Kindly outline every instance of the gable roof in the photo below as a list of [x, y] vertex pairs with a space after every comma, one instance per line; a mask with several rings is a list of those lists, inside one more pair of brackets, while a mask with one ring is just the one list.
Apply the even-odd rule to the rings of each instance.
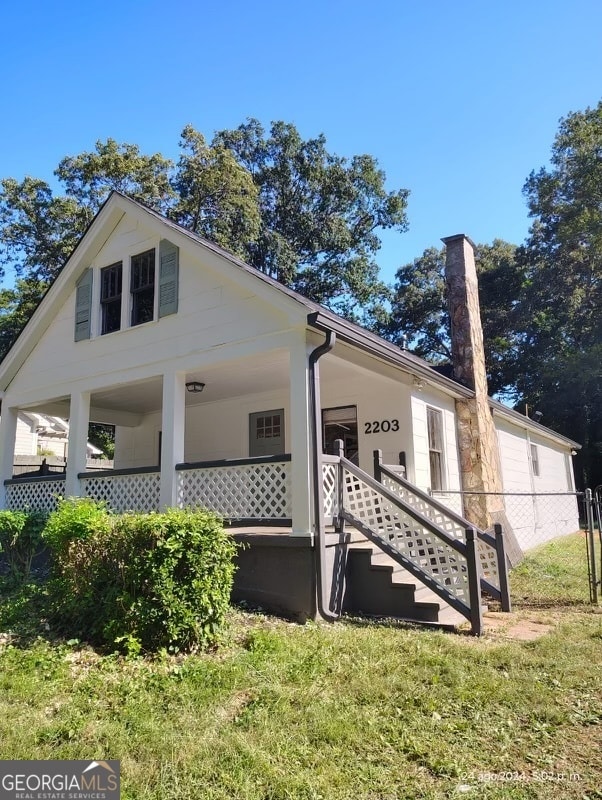
[[[407, 350], [403, 350], [390, 342], [294, 291], [212, 242], [168, 219], [153, 209], [117, 191], [112, 191], [87, 228], [65, 264], [42, 298], [31, 317], [0, 364], [0, 396], [31, 352], [62, 304], [66, 301], [82, 271], [90, 252], [96, 253], [104, 245], [127, 212], [153, 220], [176, 238], [183, 238], [217, 255], [228, 264], [267, 288], [272, 300], [282, 299], [306, 310], [307, 325], [319, 331], [333, 331], [339, 339], [405, 371], [425, 379], [453, 397], [473, 397], [473, 391], [437, 371], [426, 361]], [[525, 426], [575, 447], [580, 447], [576, 443], [490, 399], [492, 409], [516, 422], [517, 416]]]

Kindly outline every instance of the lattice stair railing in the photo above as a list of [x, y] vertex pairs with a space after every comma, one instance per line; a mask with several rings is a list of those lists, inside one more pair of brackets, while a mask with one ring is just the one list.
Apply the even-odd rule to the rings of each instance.
[[480, 581], [481, 589], [500, 601], [503, 611], [510, 611], [511, 607], [506, 560], [501, 525], [494, 526], [495, 536], [481, 530], [455, 512], [436, 500], [407, 481], [394, 466], [382, 464], [380, 451], [376, 450], [374, 456], [375, 478], [423, 516], [429, 519], [439, 528], [455, 539], [464, 541], [467, 528], [475, 528], [477, 539], [477, 549], [480, 565], [481, 576]]
[[323, 455], [322, 460], [323, 498], [323, 511], [326, 524], [331, 525], [335, 524], [339, 512], [338, 483], [338, 457]]
[[474, 528], [469, 527], [465, 534], [465, 541], [452, 537], [395, 493], [343, 457], [337, 457], [340, 484], [343, 488], [342, 518], [357, 529], [432, 591], [471, 622], [472, 632], [479, 636], [482, 630], [482, 614], [480, 596], [480, 569]]

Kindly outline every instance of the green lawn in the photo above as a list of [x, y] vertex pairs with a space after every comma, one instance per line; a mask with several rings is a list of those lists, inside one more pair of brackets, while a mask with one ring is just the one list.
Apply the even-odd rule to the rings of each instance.
[[[244, 800], [400, 800], [404, 798], [602, 798], [602, 614], [586, 606], [545, 612], [558, 623], [552, 632], [533, 642], [508, 641], [500, 631], [477, 638], [359, 621], [301, 626], [236, 610], [232, 611], [229, 638], [216, 653], [149, 660], [101, 656], [75, 643], [54, 642], [40, 619], [45, 601], [35, 589], [19, 600], [5, 589], [0, 614], [0, 631], [14, 630], [0, 646], [0, 757], [5, 758], [118, 758], [122, 766], [122, 797], [150, 800], [240, 798]], [[550, 568], [544, 551], [541, 571]], [[44, 638], [29, 639], [41, 630]]]
[[[513, 601], [522, 606], [569, 605], [580, 605], [589, 603], [588, 557], [586, 535], [583, 531], [572, 535], [562, 537], [530, 551], [522, 562], [511, 572], [511, 589]], [[596, 531], [594, 543], [597, 578], [600, 579], [600, 540]]]

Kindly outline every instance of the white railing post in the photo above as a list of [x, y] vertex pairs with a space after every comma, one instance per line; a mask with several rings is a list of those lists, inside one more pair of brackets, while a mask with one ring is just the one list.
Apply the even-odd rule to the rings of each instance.
[[185, 429], [185, 374], [177, 372], [163, 374], [161, 457], [160, 509], [177, 506], [177, 484], [176, 465], [184, 461]]
[[79, 472], [85, 472], [87, 459], [87, 448], [90, 408], [90, 392], [73, 392], [70, 399], [70, 407], [67, 463], [65, 481], [65, 497], [77, 497], [81, 495], [79, 476]]
[[[290, 418], [292, 497], [292, 535], [310, 536], [312, 532], [312, 476], [312, 464], [310, 424], [309, 367], [307, 347], [304, 339], [295, 346], [291, 346], [289, 351], [290, 399]], [[320, 489], [315, 486], [315, 492]]]
[[3, 402], [0, 420], [0, 508], [6, 508], [6, 489], [4, 481], [12, 478], [17, 424], [18, 418], [18, 409], [9, 406]]

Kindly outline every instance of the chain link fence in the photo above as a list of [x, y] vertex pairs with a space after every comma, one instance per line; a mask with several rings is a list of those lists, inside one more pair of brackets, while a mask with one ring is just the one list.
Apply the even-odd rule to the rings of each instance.
[[[507, 520], [506, 532], [513, 536], [523, 555], [522, 560], [511, 570], [510, 577], [512, 601], [515, 607], [549, 607], [587, 605], [598, 600], [600, 593], [600, 578], [602, 571], [602, 546], [599, 527], [602, 516], [602, 487], [599, 487], [597, 507], [595, 493], [560, 493], [556, 492], [534, 493], [502, 493], [490, 496], [504, 512]], [[460, 514], [469, 495], [478, 493], [451, 492], [447, 493], [432, 493]]]

